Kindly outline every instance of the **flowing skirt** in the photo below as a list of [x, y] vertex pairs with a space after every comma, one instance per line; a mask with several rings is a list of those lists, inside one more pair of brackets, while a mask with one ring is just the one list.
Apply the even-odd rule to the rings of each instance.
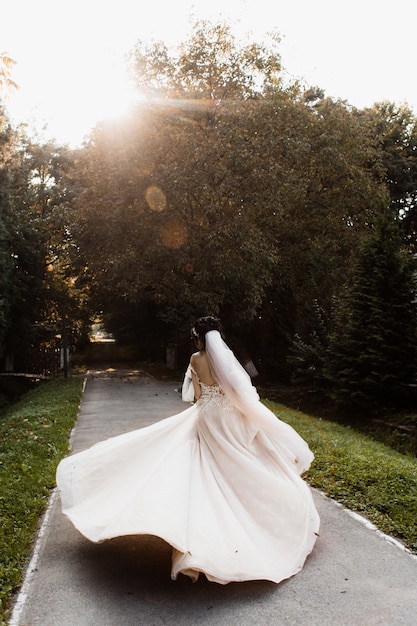
[[[84, 536], [95, 542], [125, 535], [147, 534], [161, 537], [173, 547], [172, 579], [182, 573], [196, 580], [201, 571], [211, 581], [223, 584], [233, 581], [269, 580], [277, 583], [297, 573], [313, 548], [319, 528], [319, 519], [310, 490], [278, 441], [274, 441], [231, 405], [222, 393], [212, 390], [196, 403], [182, 412], [150, 426], [111, 438], [62, 460], [57, 469], [57, 482], [61, 497], [63, 511]], [[299, 437], [289, 426], [277, 420], [285, 428], [286, 444], [289, 430]]]

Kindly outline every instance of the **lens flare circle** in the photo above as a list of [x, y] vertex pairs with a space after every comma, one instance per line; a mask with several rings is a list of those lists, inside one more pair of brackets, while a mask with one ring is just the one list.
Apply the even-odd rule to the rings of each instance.
[[147, 188], [145, 196], [146, 201], [149, 207], [152, 211], [161, 212], [166, 208], [167, 201], [164, 193], [157, 185], [152, 185]]
[[159, 230], [159, 236], [163, 245], [169, 248], [174, 249], [179, 248], [186, 242], [187, 238], [187, 229], [185, 224], [180, 221], [176, 220], [170, 220], [161, 226]]

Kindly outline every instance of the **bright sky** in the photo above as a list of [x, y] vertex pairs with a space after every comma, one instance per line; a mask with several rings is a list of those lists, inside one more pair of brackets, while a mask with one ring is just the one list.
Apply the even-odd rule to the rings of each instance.
[[184, 40], [191, 29], [191, 24], [198, 18], [229, 21], [235, 34], [252, 33], [252, 40], [261, 41], [266, 32], [276, 28], [282, 37], [281, 52], [283, 65], [289, 75], [303, 79], [307, 85], [319, 86], [330, 96], [347, 100], [352, 104], [361, 108], [383, 100], [409, 104], [417, 115], [417, 49], [414, 36], [417, 13], [416, 0], [279, 0], [147, 0], [70, 0], [5, 0], [0, 11], [0, 52], [6, 52], [17, 62], [12, 77], [20, 86], [20, 90], [4, 103], [13, 122], [27, 121], [39, 127], [47, 123], [48, 133], [62, 142], [77, 145], [98, 120], [124, 112], [132, 98], [123, 64], [123, 56], [137, 40], [160, 39], [171, 45]]

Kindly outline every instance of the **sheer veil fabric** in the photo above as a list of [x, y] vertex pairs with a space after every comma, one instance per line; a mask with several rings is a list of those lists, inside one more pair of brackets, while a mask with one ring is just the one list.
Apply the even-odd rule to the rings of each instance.
[[307, 444], [292, 427], [278, 419], [266, 406], [259, 401], [259, 396], [249, 376], [222, 338], [218, 331], [211, 331], [206, 334], [206, 349], [213, 375], [231, 402], [240, 412], [243, 416], [247, 416], [253, 426], [262, 431], [272, 439], [289, 462], [296, 464], [299, 475], [304, 472], [310, 467], [314, 457]]
[[[83, 535], [96, 542], [122, 535], [149, 534], [161, 537], [173, 547], [171, 576], [175, 580], [180, 572], [195, 581], [202, 572], [211, 581], [224, 584], [234, 581], [269, 580], [277, 583], [297, 573], [312, 550], [319, 530], [319, 519], [309, 488], [300, 475], [311, 463], [313, 455], [304, 441], [291, 427], [280, 420], [261, 403], [249, 377], [216, 330], [206, 333], [206, 351], [216, 384], [211, 386], [201, 383], [202, 397], [184, 411], [150, 426], [109, 439], [61, 461], [57, 470], [57, 483], [60, 491], [63, 511]], [[194, 398], [190, 366], [186, 373], [182, 390], [184, 400], [192, 402]]]

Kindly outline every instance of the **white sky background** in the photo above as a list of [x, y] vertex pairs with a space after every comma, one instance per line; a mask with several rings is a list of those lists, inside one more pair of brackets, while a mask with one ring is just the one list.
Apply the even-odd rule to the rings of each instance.
[[385, 100], [408, 104], [417, 116], [417, 47], [415, 43], [416, 0], [275, 0], [96, 0], [5, 0], [0, 11], [0, 52], [7, 52], [16, 62], [12, 77], [20, 86], [19, 91], [4, 102], [12, 122], [26, 121], [39, 127], [47, 123], [48, 134], [76, 146], [98, 120], [120, 113], [128, 106], [131, 97], [123, 64], [123, 56], [137, 40], [162, 39], [169, 45], [185, 40], [195, 19], [227, 20], [236, 35], [252, 33], [251, 40], [261, 41], [266, 32], [276, 28], [282, 38], [280, 50], [284, 68], [289, 75], [302, 79], [308, 85], [319, 86], [330, 96], [343, 99], [360, 108]]

